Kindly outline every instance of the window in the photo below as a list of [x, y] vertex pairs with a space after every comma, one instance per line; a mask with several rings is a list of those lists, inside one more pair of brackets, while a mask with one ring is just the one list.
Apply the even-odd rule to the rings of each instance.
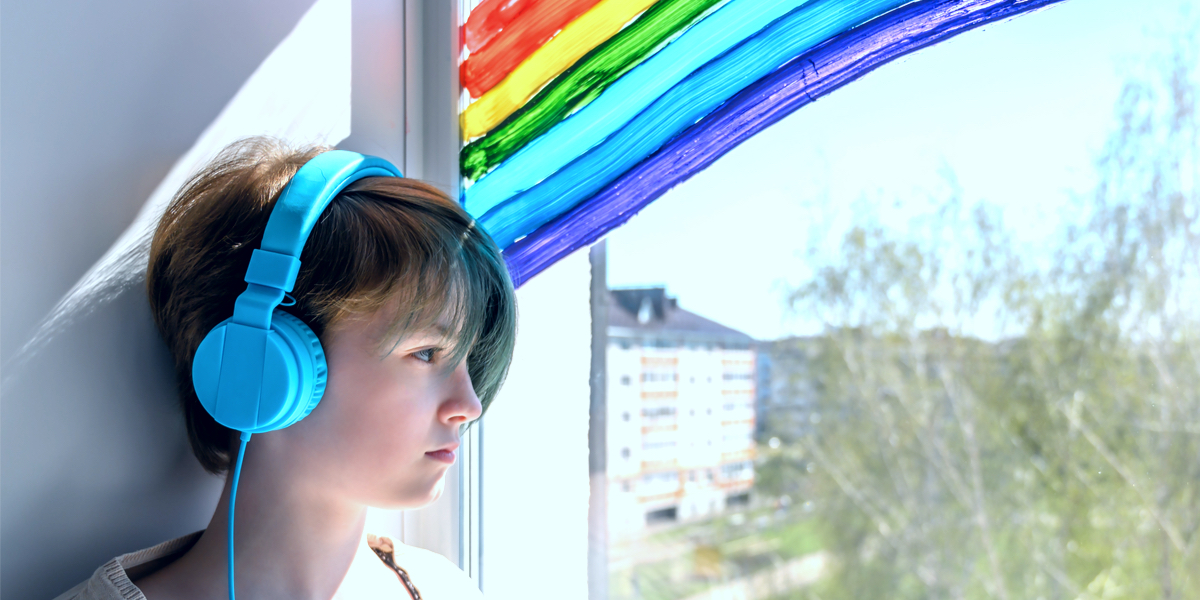
[[673, 448], [676, 446], [676, 441], [672, 440], [665, 440], [661, 441], [643, 441], [643, 449], [649, 451], [659, 450]]
[[[623, 285], [658, 280], [645, 268], [651, 247], [663, 287], [678, 294], [678, 308], [756, 341], [682, 339], [675, 405], [687, 408], [674, 448], [655, 446], [663, 460], [645, 466], [659, 472], [672, 457], [683, 486], [637, 489], [644, 503], [610, 539], [610, 598], [689, 598], [720, 592], [708, 581], [768, 580], [796, 561], [828, 560], [814, 582], [766, 593], [772, 598], [1050, 598], [1098, 595], [1102, 584], [1135, 598], [1200, 597], [1200, 582], [1188, 569], [1199, 512], [1188, 476], [1200, 451], [1195, 415], [1200, 415], [1200, 326], [1200, 277], [1194, 106], [1197, 89], [1199, 55], [1139, 33], [1151, 17], [1062, 4], [914, 54], [775, 125], [770, 134], [750, 140], [662, 198], [608, 238], [610, 280]], [[1095, 51], [1066, 57], [1044, 35], [1055, 30]], [[725, 206], [739, 193], [773, 217], [768, 224]], [[668, 558], [666, 539], [694, 540], [679, 560]], [[812, 164], [821, 177], [779, 177], [797, 164]], [[1136, 54], [1142, 62], [1120, 75], [1098, 75]], [[1105, 34], [1071, 19], [1104, 13]], [[642, 554], [658, 556], [653, 567], [616, 560]], [[1148, 53], [1114, 51], [1115, 30], [1127, 49], [1157, 47]], [[1137, 490], [1155, 489], [1152, 510]], [[662, 400], [646, 396], [643, 416]], [[720, 418], [694, 420], [697, 409]]]
[[665, 417], [670, 417], [676, 415], [676, 407], [672, 406], [653, 406], [642, 409], [642, 416], [647, 419], [659, 419]]
[[655, 371], [643, 372], [641, 376], [641, 381], [646, 382], [660, 382], [677, 381], [678, 377], [677, 373], [673, 372]]

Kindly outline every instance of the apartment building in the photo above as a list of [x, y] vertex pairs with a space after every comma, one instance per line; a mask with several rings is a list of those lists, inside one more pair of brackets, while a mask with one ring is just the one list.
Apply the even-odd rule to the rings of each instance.
[[608, 534], [619, 537], [634, 535], [654, 521], [697, 519], [723, 511], [730, 504], [747, 502], [753, 482], [756, 363], [752, 337], [680, 308], [675, 298], [667, 297], [664, 288], [611, 289], [608, 303], [606, 409], [607, 430]]

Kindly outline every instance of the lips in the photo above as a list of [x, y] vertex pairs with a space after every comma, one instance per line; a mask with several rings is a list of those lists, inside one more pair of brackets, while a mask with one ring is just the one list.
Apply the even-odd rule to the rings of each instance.
[[459, 444], [455, 443], [437, 450], [426, 452], [426, 456], [438, 461], [450, 464], [454, 463], [455, 457], [454, 451], [458, 448]]

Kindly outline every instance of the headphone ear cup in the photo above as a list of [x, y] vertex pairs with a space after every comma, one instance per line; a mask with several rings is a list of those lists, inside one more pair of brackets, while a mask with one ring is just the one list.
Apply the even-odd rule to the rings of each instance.
[[222, 426], [248, 433], [259, 433], [281, 429], [294, 424], [309, 414], [319, 402], [325, 390], [328, 370], [323, 349], [315, 333], [300, 319], [274, 308], [270, 332], [234, 325], [229, 318], [216, 326], [199, 345], [193, 361], [193, 384], [201, 404]]
[[328, 369], [323, 348], [316, 334], [299, 318], [276, 308], [272, 316], [272, 331], [278, 334], [292, 350], [297, 362], [299, 380], [293, 404], [278, 429], [289, 426], [309, 415], [322, 398], [327, 382]]

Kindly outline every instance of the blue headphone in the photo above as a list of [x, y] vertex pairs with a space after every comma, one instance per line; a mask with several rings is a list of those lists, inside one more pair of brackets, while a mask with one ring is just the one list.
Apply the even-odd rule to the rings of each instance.
[[233, 316], [214, 327], [199, 345], [192, 363], [192, 383], [202, 405], [219, 424], [241, 432], [241, 442], [234, 470], [227, 531], [229, 600], [234, 600], [234, 505], [246, 445], [252, 434], [284, 429], [306, 417], [320, 401], [326, 385], [327, 369], [323, 348], [314, 332], [299, 319], [277, 308], [293, 288], [299, 271], [301, 251], [320, 215], [340, 191], [358, 179], [377, 176], [403, 177], [400, 171], [385, 159], [337, 149], [317, 155], [301, 167], [282, 192], [266, 224], [261, 248], [254, 250], [245, 278], [248, 287], [236, 300]]
[[336, 149], [320, 154], [303, 165], [283, 190], [269, 218], [260, 249], [254, 249], [245, 278], [248, 287], [236, 300], [233, 316], [211, 329], [197, 349], [192, 366], [193, 386], [202, 405], [222, 426], [246, 433], [260, 433], [284, 428], [306, 417], [319, 402], [325, 387], [327, 372], [324, 354], [316, 335], [301, 320], [276, 308], [293, 288], [300, 266], [299, 255], [320, 215], [336, 195], [349, 184], [365, 177], [382, 176], [403, 177], [398, 169], [384, 159]]

